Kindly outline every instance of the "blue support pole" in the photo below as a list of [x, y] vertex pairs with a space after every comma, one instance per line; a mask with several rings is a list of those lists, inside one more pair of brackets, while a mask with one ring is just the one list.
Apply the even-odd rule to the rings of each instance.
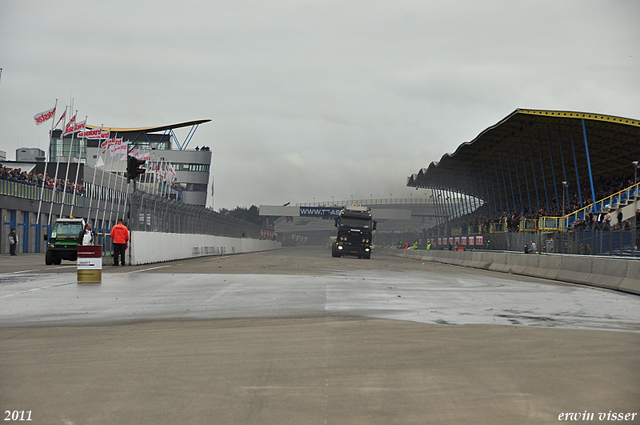
[[542, 181], [544, 189], [545, 196], [547, 208], [547, 213], [550, 213], [550, 207], [547, 188], [546, 179], [545, 175], [543, 157], [542, 159], [541, 142], [539, 137], [538, 139], [539, 155], [540, 157], [542, 177]]
[[[505, 193], [504, 195], [506, 206], [506, 212], [508, 213], [510, 210], [508, 195], [508, 192], [504, 170], [504, 165], [502, 159], [502, 153], [501, 155], [501, 168]], [[497, 162], [496, 164], [496, 169], [497, 167]]]
[[[437, 198], [437, 196], [433, 187], [429, 188], [430, 189], [432, 194], [430, 198], [433, 198], [433, 207], [435, 214], [440, 214], [438, 207]], [[438, 217], [435, 217], [436, 225], [440, 224], [439, 223], [439, 221]]]
[[558, 209], [558, 211], [562, 211], [562, 208], [559, 207], [559, 202], [560, 202], [558, 194], [557, 185], [553, 160], [551, 143], [549, 134], [547, 134], [548, 143], [550, 158], [551, 167], [553, 180], [553, 187], [555, 191], [555, 194], [556, 206]]
[[[496, 198], [496, 196], [494, 183], [490, 167], [489, 170], [489, 176], [491, 183], [492, 190], [494, 198], [495, 200]], [[501, 197], [499, 198], [500, 204], [500, 210], [503, 211], [504, 211], [503, 205]], [[496, 211], [496, 215], [500, 215], [500, 212]], [[498, 183], [498, 190], [499, 188], [499, 181]], [[496, 210], [497, 208], [497, 201], [496, 203]]]
[[592, 199], [595, 207], [595, 204], [597, 200], [595, 194], [594, 186], [591, 168], [589, 153], [587, 139], [585, 124], [584, 119], [582, 119], [581, 118], [584, 141], [585, 145], [586, 157], [588, 168], [590, 184], [591, 185]]
[[449, 208], [446, 192], [444, 189], [440, 189], [440, 193], [443, 211], [443, 212], [446, 216], [446, 217], [443, 222], [446, 223], [450, 220], [452, 216], [451, 212]]
[[482, 183], [482, 176], [479, 170], [478, 170], [476, 176], [477, 174], [477, 184], [478, 186], [481, 199], [483, 202], [483, 211], [486, 216], [488, 210], [488, 206], [489, 208], [488, 199], [489, 199], [487, 194], [484, 189], [484, 187]]
[[[511, 190], [512, 198], [512, 202], [514, 214], [517, 210], [516, 205], [515, 195], [512, 178], [512, 174], [510, 164], [509, 155], [507, 152], [507, 158], [508, 172]], [[501, 163], [502, 161], [502, 155], [501, 157]], [[503, 169], [504, 171], [504, 167], [503, 165]]]
[[487, 176], [486, 167], [483, 163], [483, 171], [485, 182], [486, 194], [486, 198], [488, 214], [489, 216], [493, 215], [492, 208], [492, 204], [489, 189]]
[[526, 183], [528, 200], [529, 206], [529, 212], [533, 214], [533, 207], [531, 199], [528, 175], [526, 168], [526, 158], [525, 156], [523, 147], [521, 147], [521, 151], [523, 160], [523, 167], [525, 178]]
[[451, 201], [451, 194], [450, 190], [447, 189], [445, 193], [445, 202], [447, 202], [448, 212], [450, 218], [455, 218], [455, 210]]
[[483, 177], [479, 170], [478, 171], [477, 173], [478, 177], [478, 184], [482, 198], [481, 198], [483, 202], [482, 207], [482, 211], [486, 216], [488, 213], [489, 209], [489, 202], [488, 191], [485, 191], [486, 185], [483, 185], [482, 177]]
[[[469, 194], [472, 192], [475, 193], [476, 191], [475, 187], [473, 185], [472, 175], [467, 174], [465, 184], [466, 182], [466, 187], [467, 193], [469, 197], [473, 196]], [[474, 213], [477, 209], [476, 201], [477, 201], [476, 197], [474, 194], [473, 199], [469, 199], [470, 211], [470, 213]]]
[[446, 202], [446, 196], [443, 189], [439, 189], [439, 196], [441, 199], [441, 206], [443, 213], [447, 216], [443, 219], [443, 223], [445, 223], [449, 220], [450, 216], [450, 212], [449, 212], [447, 203]]
[[[436, 189], [436, 196], [435, 194], [438, 203], [438, 207], [439, 213], [440, 214], [444, 216], [446, 215], [446, 211], [444, 207], [443, 202], [442, 195], [440, 189], [438, 189], [440, 188]], [[438, 221], [440, 225], [441, 224], [444, 224], [446, 221], [446, 217], [439, 217]]]
[[[432, 187], [430, 188], [432, 193], [431, 198], [433, 198], [434, 210], [436, 214], [441, 214], [439, 210], [439, 207], [437, 197], [437, 193], [435, 192], [435, 188]], [[439, 221], [439, 217], [435, 217], [436, 225], [438, 225], [440, 220]]]
[[[524, 215], [524, 207], [521, 184], [519, 176], [519, 170], [517, 162], [517, 156], [515, 152], [514, 153], [514, 163], [516, 171], [517, 182], [521, 204], [521, 210]], [[508, 161], [510, 162], [510, 157], [508, 157]]]
[[455, 217], [460, 217], [461, 215], [461, 209], [459, 203], [459, 199], [455, 199], [454, 197], [454, 193], [457, 193], [449, 189], [449, 196], [452, 207]]
[[532, 169], [534, 185], [537, 203], [537, 208], [538, 212], [541, 209], [540, 206], [539, 196], [537, 184], [537, 179], [535, 173], [535, 166], [533, 156], [532, 147], [530, 143], [530, 152], [532, 165]]
[[[568, 182], [567, 177], [564, 159], [563, 152], [561, 137], [560, 131], [558, 129], [559, 146], [561, 155], [561, 159], [563, 171], [564, 181]], [[568, 186], [565, 188], [566, 192], [566, 197], [569, 211], [571, 209], [569, 197], [569, 191]]]
[[572, 149], [573, 154], [574, 164], [576, 176], [576, 180], [579, 198], [579, 208], [583, 208], [583, 199], [582, 201], [580, 182], [578, 167], [575, 149], [574, 141], [572, 133], [572, 127], [570, 123], [569, 128], [569, 130]]

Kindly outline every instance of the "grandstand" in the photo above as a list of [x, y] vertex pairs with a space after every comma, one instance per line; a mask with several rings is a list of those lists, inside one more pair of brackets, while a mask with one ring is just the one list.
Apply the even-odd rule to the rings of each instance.
[[[640, 157], [640, 120], [582, 112], [518, 109], [498, 123], [482, 132], [471, 142], [464, 143], [452, 154], [448, 154], [408, 178], [407, 186], [432, 190], [437, 210], [452, 218], [441, 220], [428, 232], [430, 236], [446, 236], [447, 243], [452, 233], [462, 235], [485, 234], [503, 249], [518, 249], [531, 238], [544, 248], [550, 248], [556, 252], [603, 254], [637, 254], [636, 216], [638, 199], [638, 161]], [[522, 237], [500, 236], [501, 233], [517, 233]]]

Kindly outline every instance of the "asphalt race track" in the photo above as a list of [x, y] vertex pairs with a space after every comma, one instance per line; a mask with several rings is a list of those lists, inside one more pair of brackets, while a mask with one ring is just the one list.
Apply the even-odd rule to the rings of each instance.
[[195, 259], [131, 267], [104, 266], [101, 284], [77, 284], [75, 263], [63, 262], [63, 266], [45, 266], [41, 254], [0, 258], [0, 408], [10, 423], [13, 412], [29, 412], [33, 424], [520, 424], [547, 424], [582, 415], [582, 422], [609, 422], [620, 414], [623, 423], [640, 423], [640, 296], [526, 277], [418, 261], [375, 253], [371, 260], [332, 258], [328, 248], [305, 247], [261, 253]]

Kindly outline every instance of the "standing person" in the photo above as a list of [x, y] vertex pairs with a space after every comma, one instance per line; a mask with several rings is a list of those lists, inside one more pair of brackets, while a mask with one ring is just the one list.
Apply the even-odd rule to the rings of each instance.
[[617, 219], [619, 231], [623, 229], [622, 225], [623, 217], [622, 209], [621, 207], [618, 211], [617, 215]]
[[14, 256], [18, 255], [16, 253], [16, 249], [18, 242], [18, 238], [14, 228], [11, 228], [11, 232], [8, 236], [10, 247], [10, 255]]
[[537, 250], [537, 249], [536, 245], [534, 241], [531, 241], [530, 245], [530, 249], [531, 253], [535, 254]]
[[96, 233], [92, 229], [90, 222], [85, 225], [85, 229], [80, 232], [78, 238], [78, 244], [85, 246], [95, 245]]
[[611, 213], [608, 209], [604, 219], [604, 229], [606, 230], [610, 230], [611, 224]]
[[129, 240], [129, 232], [126, 226], [123, 224], [122, 219], [118, 219], [118, 223], [112, 228], [110, 235], [112, 239], [114, 247], [114, 266], [118, 266], [120, 261], [121, 265], [124, 266], [126, 265], [125, 260], [125, 252], [127, 248], [127, 244]]

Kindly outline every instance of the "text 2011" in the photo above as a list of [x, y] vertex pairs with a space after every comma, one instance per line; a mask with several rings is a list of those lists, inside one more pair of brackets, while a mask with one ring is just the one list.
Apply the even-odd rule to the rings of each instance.
[[5, 415], [4, 421], [32, 421], [31, 416], [31, 411], [23, 411], [15, 410], [13, 411], [7, 410], [4, 412], [6, 416]]

